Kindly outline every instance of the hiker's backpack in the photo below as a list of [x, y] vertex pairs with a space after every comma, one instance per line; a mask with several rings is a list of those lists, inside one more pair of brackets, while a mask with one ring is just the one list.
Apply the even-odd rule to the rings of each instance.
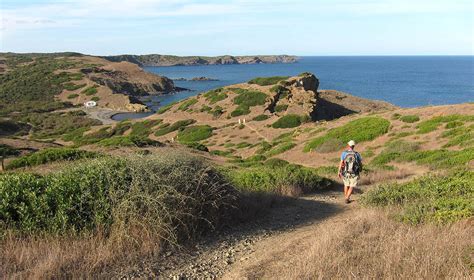
[[357, 152], [350, 150], [347, 151], [343, 161], [344, 163], [344, 170], [343, 174], [346, 175], [346, 174], [355, 175], [359, 175], [359, 174], [361, 170], [361, 165], [360, 158], [357, 153]]

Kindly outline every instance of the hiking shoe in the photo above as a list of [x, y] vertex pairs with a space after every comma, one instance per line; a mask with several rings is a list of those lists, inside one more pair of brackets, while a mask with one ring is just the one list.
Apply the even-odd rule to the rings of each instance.
[[348, 204], [350, 203], [350, 199], [345, 199], [345, 203]]

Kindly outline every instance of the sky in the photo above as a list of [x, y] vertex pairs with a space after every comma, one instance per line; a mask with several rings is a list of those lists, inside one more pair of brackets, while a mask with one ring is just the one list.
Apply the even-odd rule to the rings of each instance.
[[310, 55], [474, 55], [474, 0], [468, 0], [277, 0], [201, 0], [46, 0], [0, 0], [0, 52], [49, 52], [72, 51], [96, 55], [133, 54], [222, 55], [290, 54], [303, 56]]

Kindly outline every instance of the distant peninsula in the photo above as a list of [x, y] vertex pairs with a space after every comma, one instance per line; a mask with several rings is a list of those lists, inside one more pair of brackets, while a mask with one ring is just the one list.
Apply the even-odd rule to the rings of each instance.
[[211, 57], [205, 56], [177, 56], [171, 55], [150, 54], [146, 55], [128, 55], [104, 56], [103, 58], [113, 62], [118, 62], [125, 61], [137, 64], [140, 66], [180, 66], [203, 65], [241, 64], [263, 64], [286, 63], [295, 63], [298, 59], [298, 57], [289, 55], [267, 55], [245, 56], [232, 56], [228, 55]]

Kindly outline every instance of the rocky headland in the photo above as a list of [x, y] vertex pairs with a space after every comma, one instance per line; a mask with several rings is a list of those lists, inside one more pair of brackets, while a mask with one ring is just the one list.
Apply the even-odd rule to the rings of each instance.
[[171, 55], [149, 54], [147, 55], [128, 55], [106, 56], [104, 58], [110, 61], [115, 62], [127, 61], [142, 66], [179, 66], [202, 65], [233, 64], [245, 64], [276, 63], [294, 63], [299, 59], [295, 56], [287, 55], [267, 55], [245, 56], [232, 56], [228, 55], [211, 57], [205, 56], [177, 56]]

